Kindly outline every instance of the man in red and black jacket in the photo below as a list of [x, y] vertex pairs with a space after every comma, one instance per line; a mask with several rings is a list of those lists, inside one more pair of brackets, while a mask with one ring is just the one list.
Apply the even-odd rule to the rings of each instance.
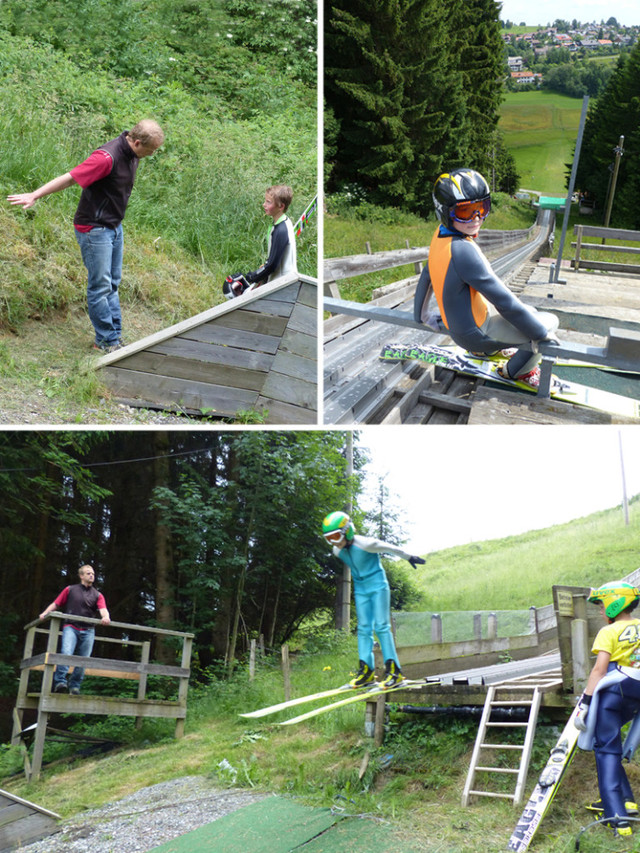
[[32, 192], [8, 196], [9, 203], [27, 208], [32, 207], [39, 198], [75, 185], [82, 186], [82, 192], [74, 220], [75, 233], [88, 274], [87, 296], [89, 316], [95, 331], [94, 347], [102, 352], [110, 352], [122, 346], [122, 322], [118, 289], [122, 275], [123, 236], [122, 225], [140, 159], [152, 155], [164, 140], [163, 131], [154, 120], [145, 119], [97, 149], [82, 163]]
[[[110, 624], [110, 617], [103, 594], [94, 587], [95, 573], [92, 566], [84, 565], [78, 571], [80, 582], [66, 587], [48, 607], [38, 617], [43, 620], [50, 612], [58, 610], [73, 616], [81, 616], [91, 618], [100, 618], [103, 624]], [[76, 654], [83, 657], [89, 657], [92, 652], [95, 636], [95, 629], [91, 624], [69, 620], [64, 622], [62, 634], [61, 654], [68, 655]], [[78, 695], [84, 675], [84, 668], [74, 667], [67, 687], [67, 678], [68, 666], [58, 665], [54, 673], [53, 682], [53, 692], [68, 692]]]

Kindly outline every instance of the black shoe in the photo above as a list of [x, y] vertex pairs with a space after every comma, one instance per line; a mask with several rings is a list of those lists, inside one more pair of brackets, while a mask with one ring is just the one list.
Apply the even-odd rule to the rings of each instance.
[[54, 687], [54, 688], [53, 692], [58, 693], [69, 693], [68, 688], [66, 683], [64, 682], [58, 682]]

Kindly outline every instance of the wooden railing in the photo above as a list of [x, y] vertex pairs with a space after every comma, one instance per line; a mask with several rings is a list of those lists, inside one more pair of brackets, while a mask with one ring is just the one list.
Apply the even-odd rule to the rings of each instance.
[[[583, 269], [604, 270], [616, 272], [640, 273], [640, 264], [607, 262], [585, 259], [581, 253], [586, 250], [595, 250], [613, 253], [624, 253], [632, 255], [640, 254], [640, 247], [606, 244], [605, 239], [625, 240], [631, 242], [640, 242], [640, 231], [626, 230], [594, 226], [574, 225], [574, 232], [577, 240], [570, 245], [575, 248], [575, 256], [570, 263], [575, 270]], [[583, 242], [583, 237], [592, 237], [601, 238], [602, 242], [598, 243], [587, 243]]]
[[[26, 636], [17, 699], [13, 714], [12, 744], [23, 744], [24, 711], [37, 711], [37, 722], [32, 759], [24, 750], [25, 770], [28, 779], [38, 779], [41, 767], [49, 713], [115, 715], [134, 716], [138, 727], [146, 716], [176, 720], [175, 737], [184, 735], [193, 634], [118, 622], [103, 626], [100, 620], [74, 616], [73, 622], [100, 627], [101, 634], [96, 636], [96, 644], [115, 644], [127, 649], [128, 659], [60, 654], [57, 650], [62, 625], [70, 619], [68, 615], [54, 611], [43, 620], [36, 620], [25, 626]], [[76, 695], [52, 692], [54, 669], [58, 665], [83, 667], [86, 675], [105, 678], [136, 680], [138, 684], [136, 697], [92, 695], [87, 691]], [[172, 700], [149, 699], [147, 695], [148, 676], [159, 676], [177, 681], [177, 697]], [[150, 662], [153, 641], [166, 642], [172, 639], [178, 640], [180, 665]], [[40, 682], [30, 686], [30, 679]], [[119, 636], [107, 636], [115, 631]]]
[[[497, 637], [497, 620], [489, 618], [489, 637], [482, 639], [478, 619], [474, 618], [474, 638], [455, 642], [442, 642], [441, 621], [435, 613], [436, 618], [431, 620], [431, 637], [419, 645], [398, 645], [398, 651], [403, 670], [408, 677], [416, 678], [497, 664], [508, 654], [511, 659], [524, 659], [551, 651], [558, 645], [555, 615], [553, 605], [542, 608], [530, 608], [530, 633], [512, 637]], [[382, 659], [376, 649], [376, 665], [382, 666]]]

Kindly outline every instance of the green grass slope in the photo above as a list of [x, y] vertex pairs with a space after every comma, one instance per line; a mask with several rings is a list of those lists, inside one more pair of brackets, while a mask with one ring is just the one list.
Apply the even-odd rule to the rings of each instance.
[[565, 179], [566, 163], [571, 163], [576, 139], [582, 105], [582, 100], [544, 91], [507, 93], [501, 107], [499, 125], [504, 134], [506, 147], [514, 156], [517, 170], [520, 175], [520, 187], [539, 191], [546, 195], [566, 196]]
[[563, 524], [510, 537], [456, 547], [425, 556], [427, 564], [418, 567], [412, 578], [422, 593], [425, 610], [522, 609], [551, 603], [551, 589], [554, 584], [593, 586], [625, 576], [640, 566], [638, 543], [640, 532], [640, 498], [636, 497], [629, 504], [629, 522], [627, 526], [620, 506]]

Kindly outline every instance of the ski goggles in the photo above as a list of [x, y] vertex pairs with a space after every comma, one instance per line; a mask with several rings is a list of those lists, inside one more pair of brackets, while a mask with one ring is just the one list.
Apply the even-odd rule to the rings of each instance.
[[323, 534], [325, 539], [332, 544], [336, 544], [343, 540], [345, 537], [344, 533], [340, 530], [336, 530], [328, 533]]
[[450, 218], [459, 222], [471, 222], [477, 215], [482, 221], [488, 216], [491, 206], [491, 199], [488, 197], [483, 199], [471, 201], [462, 201], [457, 203], [450, 209]]

